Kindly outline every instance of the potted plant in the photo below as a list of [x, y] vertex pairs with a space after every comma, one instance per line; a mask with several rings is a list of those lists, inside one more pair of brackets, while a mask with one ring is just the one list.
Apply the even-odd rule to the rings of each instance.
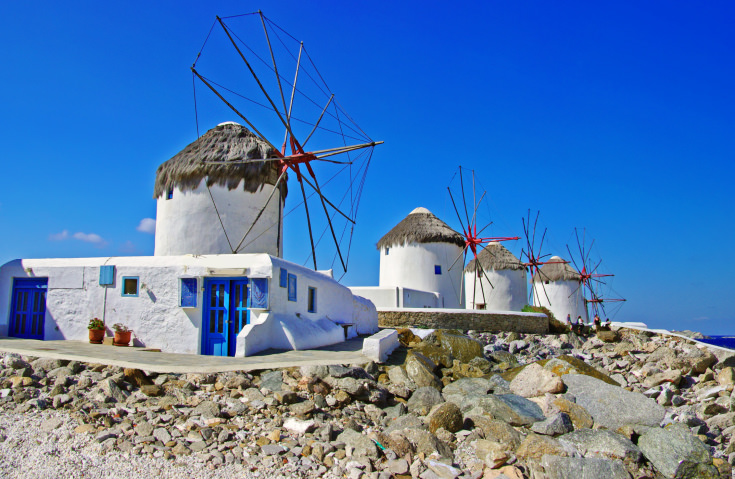
[[105, 326], [103, 321], [98, 318], [93, 318], [89, 323], [88, 327], [89, 333], [89, 342], [93, 344], [102, 344], [103, 340], [105, 336]]
[[117, 323], [113, 325], [114, 334], [113, 345], [118, 346], [128, 346], [131, 339], [131, 333], [133, 332], [124, 325], [120, 323]]

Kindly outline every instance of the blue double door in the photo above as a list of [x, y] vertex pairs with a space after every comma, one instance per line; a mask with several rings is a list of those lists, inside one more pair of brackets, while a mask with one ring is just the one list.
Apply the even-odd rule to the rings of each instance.
[[11, 311], [8, 336], [29, 339], [44, 339], [44, 327], [46, 308], [47, 278], [35, 279], [15, 278], [13, 284]]
[[249, 323], [248, 308], [248, 279], [239, 278], [235, 279], [205, 278], [204, 284], [205, 288], [203, 316], [202, 354], [220, 356], [234, 356], [237, 336], [244, 326]]

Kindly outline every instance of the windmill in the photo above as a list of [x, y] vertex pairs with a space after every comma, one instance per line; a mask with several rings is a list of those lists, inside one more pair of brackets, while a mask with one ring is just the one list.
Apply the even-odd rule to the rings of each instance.
[[[306, 262], [311, 261], [315, 270], [318, 266], [317, 251], [332, 253], [331, 268], [339, 261], [342, 271], [347, 272], [351, 242], [360, 199], [374, 147], [383, 141], [373, 141], [345, 111], [317, 68], [305, 46], [259, 11], [242, 15], [216, 18], [191, 68], [198, 130], [201, 103], [197, 97], [197, 85], [204, 85], [218, 100], [213, 108], [235, 114], [259, 140], [268, 145], [274, 153], [264, 158], [244, 158], [229, 163], [276, 163], [278, 172], [273, 192], [269, 195], [242, 237], [229, 240], [233, 253], [241, 251], [253, 238], [256, 223], [263, 222], [263, 214], [281, 184], [288, 181], [288, 172], [294, 176], [301, 194], [301, 202], [286, 215], [303, 205], [310, 249]], [[265, 228], [278, 228], [281, 224], [273, 223]], [[213, 196], [214, 210], [219, 211]], [[325, 236], [332, 239], [322, 244]], [[219, 224], [225, 229], [221, 216]]]
[[[612, 291], [611, 279], [614, 275], [599, 272], [602, 260], [595, 262], [591, 261], [591, 256], [595, 241], [594, 238], [588, 246], [587, 242], [586, 229], [584, 229], [580, 239], [579, 231], [575, 227], [575, 235], [577, 246], [575, 255], [568, 243], [566, 247], [574, 266], [579, 275], [579, 286], [586, 305], [590, 305], [593, 315], [598, 315], [605, 317], [612, 312], [617, 313], [625, 299], [609, 296]], [[606, 311], [604, 303], [615, 304], [614, 311]], [[605, 295], [602, 290], [608, 290]]]
[[[540, 284], [543, 296], [548, 304], [551, 304], [551, 300], [546, 290], [545, 285], [549, 279], [546, 274], [541, 268], [545, 265], [565, 265], [567, 262], [557, 257], [551, 257], [551, 254], [542, 254], [544, 242], [546, 240], [547, 228], [544, 228], [536, 249], [537, 230], [540, 213], [538, 210], [531, 226], [531, 211], [529, 208], [527, 218], [522, 218], [523, 230], [526, 245], [522, 248], [521, 255], [522, 265], [526, 268], [531, 278], [532, 284], [536, 282]], [[534, 286], [529, 294], [529, 304], [536, 303], [537, 307], [541, 302], [539, 296], [541, 296], [536, 287]]]
[[[505, 269], [507, 264], [510, 269], [518, 270], [521, 266], [517, 259], [499, 243], [505, 241], [516, 240], [520, 237], [496, 237], [484, 236], [485, 231], [493, 224], [487, 218], [478, 225], [479, 219], [482, 215], [481, 206], [488, 192], [484, 190], [478, 199], [474, 169], [468, 172], [460, 166], [458, 172], [452, 179], [459, 177], [459, 192], [453, 193], [450, 185], [447, 188], [451, 202], [461, 228], [461, 233], [465, 244], [463, 249], [450, 268], [456, 268], [462, 258], [461, 268], [465, 268], [468, 253], [472, 253], [472, 258], [464, 273], [460, 295], [465, 290], [465, 307], [472, 309], [496, 309], [511, 310], [511, 306], [499, 307], [493, 303], [494, 296], [499, 298], [500, 294], [493, 295], [498, 280], [502, 283], [503, 297], [502, 305], [512, 300], [512, 296], [518, 297], [518, 288], [514, 285], [517, 281], [497, 275], [496, 269]], [[471, 191], [465, 189], [465, 175], [471, 176]], [[472, 291], [468, 291], [468, 279], [471, 279]], [[461, 203], [458, 208], [458, 202], [461, 198]], [[525, 284], [525, 278], [521, 281]]]

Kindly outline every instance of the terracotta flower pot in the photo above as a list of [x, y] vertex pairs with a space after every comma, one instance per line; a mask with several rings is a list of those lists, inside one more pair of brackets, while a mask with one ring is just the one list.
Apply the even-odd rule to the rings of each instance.
[[128, 346], [131, 339], [131, 335], [132, 331], [115, 331], [114, 336], [113, 344], [116, 346]]
[[89, 332], [89, 342], [93, 344], [102, 344], [105, 336], [105, 331], [104, 329], [98, 330], [90, 329]]

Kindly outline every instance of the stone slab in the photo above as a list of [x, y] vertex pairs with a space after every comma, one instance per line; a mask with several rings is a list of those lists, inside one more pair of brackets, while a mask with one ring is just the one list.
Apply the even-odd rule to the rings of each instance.
[[362, 354], [366, 357], [378, 363], [384, 363], [393, 351], [400, 346], [398, 338], [398, 332], [394, 329], [384, 329], [379, 332], [369, 337], [364, 339], [363, 343]]

